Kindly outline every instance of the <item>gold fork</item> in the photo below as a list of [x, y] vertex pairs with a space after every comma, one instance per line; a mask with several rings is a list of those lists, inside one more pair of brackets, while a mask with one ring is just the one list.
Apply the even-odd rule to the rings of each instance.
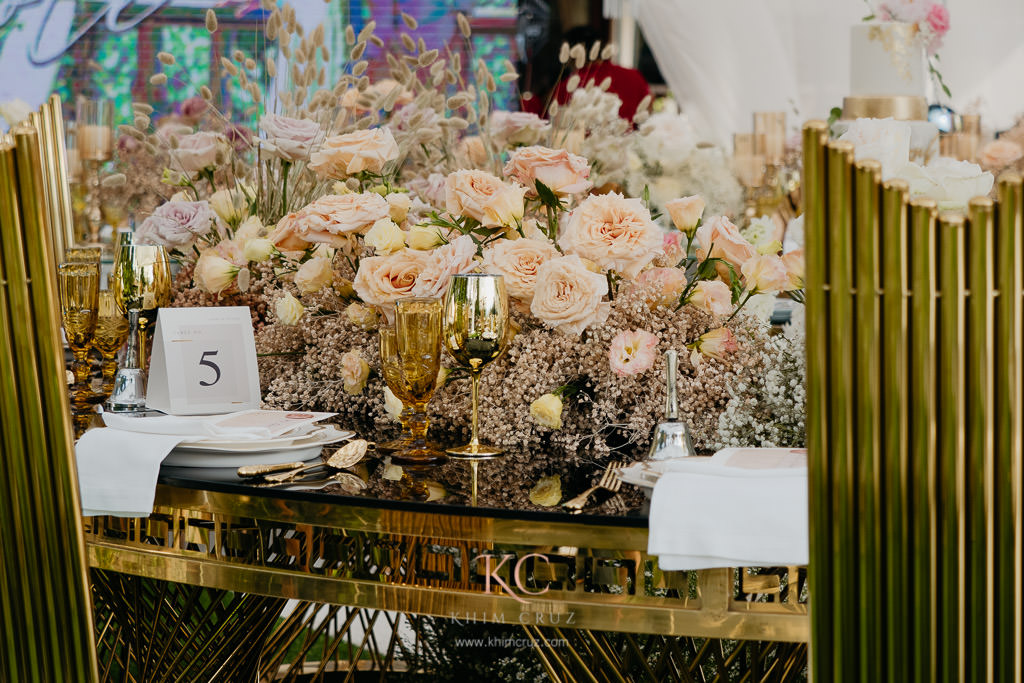
[[610, 463], [597, 484], [575, 497], [563, 503], [563, 506], [571, 510], [579, 511], [583, 509], [592, 494], [599, 489], [603, 488], [613, 492], [617, 492], [621, 486], [621, 480], [616, 476], [616, 472], [624, 466], [623, 463]]

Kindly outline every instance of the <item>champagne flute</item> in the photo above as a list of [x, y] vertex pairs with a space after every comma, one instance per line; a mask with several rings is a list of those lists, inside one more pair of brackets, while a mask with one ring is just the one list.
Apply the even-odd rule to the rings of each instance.
[[410, 409], [402, 424], [409, 430], [409, 443], [391, 456], [393, 462], [404, 464], [430, 464], [447, 460], [444, 454], [428, 445], [426, 438], [429, 424], [427, 405], [436, 388], [441, 356], [441, 304], [437, 299], [407, 298], [396, 301], [396, 323], [394, 327], [381, 328], [381, 368], [385, 381], [395, 394]]
[[100, 166], [112, 158], [113, 148], [113, 101], [104, 99], [101, 100], [82, 98], [77, 101], [76, 113], [75, 137], [77, 156], [87, 171], [87, 199], [86, 218], [89, 226], [91, 243], [99, 245], [99, 236], [102, 223], [102, 214], [100, 202]]
[[169, 261], [164, 247], [148, 245], [122, 245], [117, 251], [111, 276], [111, 286], [118, 309], [128, 317], [129, 335], [124, 366], [117, 374], [113, 393], [110, 400], [110, 409], [114, 411], [141, 411], [145, 405], [145, 394], [144, 381], [146, 362], [146, 343], [148, 328], [155, 322], [158, 309], [169, 304], [171, 296], [171, 277]]
[[410, 447], [413, 439], [410, 427], [410, 420], [412, 415], [411, 400], [405, 393], [405, 387], [399, 370], [397, 342], [397, 335], [395, 326], [382, 324], [378, 329], [381, 364], [381, 374], [385, 383], [394, 395], [403, 405], [403, 409], [398, 417], [402, 430], [397, 438], [382, 444], [378, 443], [377, 450], [386, 453], [402, 450]]
[[129, 333], [129, 325], [125, 316], [118, 307], [116, 298], [112, 290], [100, 290], [99, 297], [98, 317], [94, 340], [94, 345], [101, 355], [102, 359], [102, 387], [101, 392], [104, 400], [110, 396], [114, 390], [115, 376], [118, 368], [117, 357], [118, 352], [127, 340]]
[[500, 448], [480, 443], [478, 432], [478, 406], [479, 378], [484, 366], [500, 355], [506, 343], [509, 320], [508, 298], [502, 276], [486, 274], [459, 274], [452, 277], [444, 299], [443, 322], [443, 343], [449, 354], [470, 372], [472, 384], [472, 435], [470, 443], [464, 446], [446, 450], [450, 456], [470, 459], [495, 457], [504, 453]]
[[58, 268], [59, 294], [62, 322], [69, 347], [73, 356], [74, 387], [72, 393], [72, 401], [78, 408], [85, 408], [89, 402], [90, 390], [89, 385], [90, 365], [88, 357], [97, 323], [99, 283], [100, 272], [98, 263], [61, 263]]

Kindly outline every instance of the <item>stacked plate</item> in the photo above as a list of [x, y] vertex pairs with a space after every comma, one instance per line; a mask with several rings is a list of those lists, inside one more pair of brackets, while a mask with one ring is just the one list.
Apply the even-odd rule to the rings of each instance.
[[163, 461], [164, 465], [179, 467], [235, 468], [241, 465], [272, 465], [289, 462], [306, 461], [319, 457], [324, 446], [352, 438], [356, 433], [341, 430], [331, 425], [309, 425], [275, 439], [251, 440], [222, 440], [208, 439], [180, 444]]

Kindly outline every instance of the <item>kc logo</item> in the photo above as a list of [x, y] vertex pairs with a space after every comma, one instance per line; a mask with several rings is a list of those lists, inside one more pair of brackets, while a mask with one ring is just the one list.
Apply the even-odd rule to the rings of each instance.
[[[512, 598], [523, 604], [528, 604], [528, 601], [520, 597], [498, 573], [505, 564], [516, 557], [515, 554], [504, 554], [499, 556], [489, 555], [479, 555], [473, 559], [478, 562], [483, 559], [485, 574], [485, 592], [490, 593], [492, 581], [498, 586], [498, 590], [504, 589]], [[522, 571], [524, 563], [531, 558], [537, 558], [547, 564], [551, 564], [545, 555], [537, 553], [530, 553], [519, 558], [514, 565], [510, 565], [511, 579], [518, 592], [526, 595], [537, 596], [545, 594], [550, 588], [550, 583], [541, 590], [533, 591], [527, 589], [523, 580]], [[493, 561], [500, 558], [500, 562], [492, 567]]]

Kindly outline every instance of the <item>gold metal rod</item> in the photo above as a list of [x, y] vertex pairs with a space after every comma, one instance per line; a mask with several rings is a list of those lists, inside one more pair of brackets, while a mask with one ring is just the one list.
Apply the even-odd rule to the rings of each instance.
[[[881, 309], [879, 265], [881, 252], [881, 164], [875, 161], [860, 161], [854, 167], [855, 224], [852, 235], [855, 246], [855, 317], [854, 382], [855, 396], [854, 449], [857, 468], [857, 506], [860, 530], [858, 557], [858, 592], [861, 596], [877, 594], [879, 586], [885, 586], [883, 558], [883, 515], [881, 401]], [[888, 602], [880, 599], [863, 601], [859, 624], [861, 678], [872, 681], [883, 680], [887, 640], [884, 631], [878, 625], [884, 622]]]
[[994, 582], [995, 513], [993, 496], [995, 484], [994, 455], [994, 366], [995, 342], [994, 203], [985, 196], [970, 200], [968, 207], [968, 223], [965, 234], [968, 296], [966, 302], [966, 344], [964, 348], [966, 389], [966, 456], [964, 464], [965, 508], [966, 516], [963, 551], [966, 592], [961, 598], [966, 644], [964, 660], [969, 680], [994, 682], [995, 605]]
[[935, 414], [937, 337], [936, 320], [936, 247], [935, 228], [937, 209], [934, 200], [919, 199], [910, 202], [909, 259], [910, 263], [909, 374], [908, 404], [909, 408], [908, 445], [910, 494], [908, 516], [912, 522], [910, 537], [910, 562], [913, 614], [912, 649], [911, 653], [913, 680], [922, 683], [932, 683], [936, 680], [937, 632], [933, 609], [937, 608], [936, 575], [935, 451], [936, 447], [936, 429]]
[[75, 244], [74, 223], [74, 215], [71, 196], [69, 172], [65, 142], [66, 136], [62, 103], [60, 96], [56, 94], [51, 94], [46, 104], [43, 105], [43, 113], [46, 124], [46, 132], [53, 146], [55, 169], [56, 190], [55, 195], [60, 221], [57, 225], [57, 231], [61, 233], [64, 246], [71, 246]]
[[803, 203], [805, 227], [806, 297], [807, 395], [807, 443], [808, 447], [810, 562], [815, 568], [815, 581], [821, 588], [816, 594], [811, 612], [813, 645], [809, 650], [809, 669], [816, 680], [830, 680], [833, 668], [832, 589], [834, 582], [832, 567], [832, 511], [828, 410], [828, 372], [829, 364], [828, 319], [829, 295], [827, 209], [827, 178], [825, 147], [828, 137], [827, 124], [822, 121], [811, 121], [803, 126]]
[[1024, 292], [1024, 182], [1019, 174], [1005, 174], [999, 178], [997, 187], [996, 258], [996, 287], [999, 293], [996, 303], [994, 376], [995, 380], [994, 408], [995, 530], [994, 548], [996, 565], [993, 585], [996, 597], [995, 668], [994, 678], [998, 681], [1024, 680], [1022, 660], [1024, 593], [1022, 565], [1024, 558], [1022, 503], [1024, 440], [1022, 433], [1024, 422], [1022, 387], [1024, 383], [1024, 312], [1021, 305]]
[[879, 585], [884, 587], [881, 597], [885, 604], [884, 632], [889, 635], [890, 644], [885, 654], [885, 673], [878, 680], [910, 681], [910, 658], [905, 647], [897, 647], [892, 636], [912, 634], [910, 603], [911, 584], [908, 576], [909, 556], [906, 541], [909, 535], [908, 506], [907, 384], [908, 325], [907, 206], [909, 191], [906, 181], [892, 180], [884, 183], [882, 191], [882, 242], [880, 250], [882, 261], [881, 287], [883, 291], [882, 301], [881, 380], [883, 489], [885, 574]]
[[[61, 262], [67, 245], [63, 240], [63, 234], [60, 228], [60, 211], [57, 195], [57, 180], [58, 172], [41, 174], [42, 182], [41, 193], [46, 215], [46, 224], [51, 233], [49, 243], [53, 253], [53, 260], [54, 264]], [[46, 169], [57, 169], [56, 151], [52, 143], [51, 132], [47, 130], [48, 122], [44, 106], [37, 112], [33, 112], [31, 116], [32, 123], [38, 134], [38, 139], [41, 168]]]
[[832, 460], [833, 526], [832, 548], [834, 556], [833, 578], [830, 588], [834, 596], [833, 609], [836, 660], [831, 679], [836, 683], [859, 680], [857, 661], [864, 644], [858, 642], [860, 602], [858, 587], [859, 566], [857, 499], [854, 405], [855, 385], [853, 339], [850, 332], [855, 326], [852, 289], [853, 285], [853, 146], [845, 142], [830, 142], [827, 149], [830, 295], [829, 328], [830, 363], [829, 374], [829, 424], [828, 457]]
[[[965, 517], [964, 498], [964, 476], [966, 413], [965, 397], [966, 291], [964, 220], [960, 214], [943, 214], [939, 221], [938, 265], [940, 297], [939, 306], [937, 409], [934, 420], [937, 424], [937, 458], [938, 564], [938, 643], [938, 681], [957, 683], [966, 680], [964, 612], [965, 567], [964, 546]], [[921, 515], [926, 511], [918, 506], [916, 512]]]

